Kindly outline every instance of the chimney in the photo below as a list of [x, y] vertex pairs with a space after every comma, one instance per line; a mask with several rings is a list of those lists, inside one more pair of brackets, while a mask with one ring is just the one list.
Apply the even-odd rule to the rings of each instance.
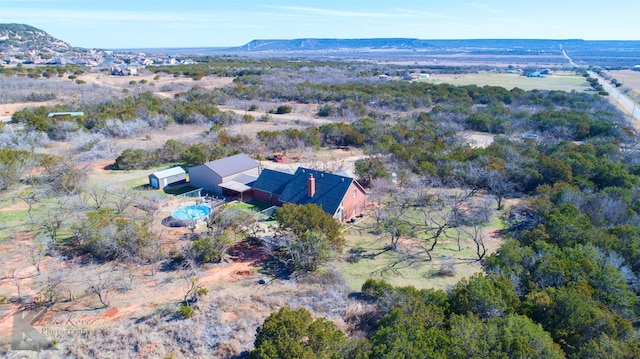
[[315, 193], [316, 188], [315, 187], [315, 179], [312, 174], [310, 174], [308, 180], [308, 195], [309, 197], [313, 197]]

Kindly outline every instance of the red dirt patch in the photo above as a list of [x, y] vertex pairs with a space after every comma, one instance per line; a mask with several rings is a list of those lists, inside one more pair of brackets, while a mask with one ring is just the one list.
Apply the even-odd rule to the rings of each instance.
[[9, 211], [24, 210], [28, 209], [27, 203], [23, 201], [18, 201], [6, 207], [0, 208], [0, 211]]
[[115, 317], [118, 313], [118, 309], [116, 308], [109, 308], [103, 315], [103, 317], [107, 318], [111, 318]]
[[268, 254], [261, 248], [253, 246], [246, 242], [241, 242], [232, 246], [227, 252], [230, 257], [234, 260], [238, 262], [249, 262], [251, 266], [253, 266], [263, 262], [268, 258]]

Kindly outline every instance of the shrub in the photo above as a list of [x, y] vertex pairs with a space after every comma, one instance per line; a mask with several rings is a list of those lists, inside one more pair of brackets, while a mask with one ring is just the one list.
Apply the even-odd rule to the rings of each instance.
[[320, 107], [319, 108], [317, 114], [318, 116], [323, 117], [328, 117], [336, 113], [334, 112], [336, 111], [334, 107], [330, 105], [324, 105]]
[[57, 98], [56, 94], [52, 92], [48, 93], [39, 93], [31, 92], [26, 98], [27, 101], [31, 101], [36, 102], [53, 100]]
[[362, 293], [372, 298], [381, 298], [384, 294], [393, 290], [393, 286], [390, 284], [382, 280], [376, 280], [371, 278], [366, 280], [362, 287]]
[[270, 122], [272, 120], [272, 116], [269, 114], [266, 114], [262, 115], [259, 119], [260, 121], [265, 122]]
[[192, 307], [185, 305], [181, 305], [179, 309], [179, 313], [183, 318], [188, 319], [192, 318], [193, 314], [194, 316], [195, 311]]
[[225, 255], [228, 248], [232, 244], [232, 239], [227, 232], [222, 232], [219, 236], [213, 237], [208, 236], [203, 238], [198, 239], [193, 242], [192, 247], [196, 253], [199, 261], [203, 263], [213, 262], [216, 263], [221, 261]]
[[292, 111], [292, 107], [288, 105], [282, 105], [277, 108], [275, 113], [278, 114], [284, 114], [291, 113]]

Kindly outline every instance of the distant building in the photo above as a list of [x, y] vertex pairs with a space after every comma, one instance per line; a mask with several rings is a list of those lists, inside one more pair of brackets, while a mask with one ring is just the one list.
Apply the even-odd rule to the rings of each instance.
[[52, 112], [48, 114], [48, 118], [53, 118], [59, 120], [65, 119], [68, 118], [80, 117], [84, 116], [84, 112]]

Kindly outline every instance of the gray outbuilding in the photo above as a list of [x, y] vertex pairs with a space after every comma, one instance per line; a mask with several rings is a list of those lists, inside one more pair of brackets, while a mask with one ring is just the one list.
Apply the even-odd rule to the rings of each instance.
[[149, 184], [154, 188], [161, 189], [172, 184], [178, 183], [186, 181], [186, 173], [183, 168], [178, 166], [164, 170], [153, 173], [149, 175]]
[[241, 153], [236, 155], [205, 163], [205, 164], [192, 167], [189, 168], [190, 185], [198, 188], [202, 188], [217, 195], [223, 195], [225, 189], [241, 193], [251, 189], [246, 184], [254, 182], [259, 174], [260, 164], [245, 154]]

